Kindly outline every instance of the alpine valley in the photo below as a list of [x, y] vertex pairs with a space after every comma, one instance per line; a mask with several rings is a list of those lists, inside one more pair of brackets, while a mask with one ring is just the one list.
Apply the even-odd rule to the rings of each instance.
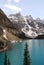
[[4, 10], [0, 9], [0, 40], [5, 41], [5, 40], [10, 41], [18, 41], [16, 40], [20, 41], [18, 40], [31, 39], [44, 39], [44, 20], [39, 19], [41, 18], [33, 19], [34, 18], [30, 15], [22, 16], [20, 12], [19, 12], [15, 14], [10, 14], [9, 16], [5, 16], [7, 15], [2, 11]]

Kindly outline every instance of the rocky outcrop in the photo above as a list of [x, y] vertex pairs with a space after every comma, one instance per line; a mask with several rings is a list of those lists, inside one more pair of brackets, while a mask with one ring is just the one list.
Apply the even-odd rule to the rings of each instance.
[[[11, 14], [9, 17], [10, 21], [15, 24], [15, 28], [18, 30], [22, 31], [25, 35], [27, 37], [32, 38], [36, 38], [38, 36], [43, 34], [44, 36], [44, 26], [43, 22], [42, 24], [43, 20], [37, 18], [36, 20], [34, 19], [33, 18], [31, 15], [27, 16], [23, 16], [19, 13], [15, 13], [17, 14]], [[27, 31], [27, 32], [26, 33], [26, 31]]]
[[3, 11], [0, 9], [0, 26], [11, 28], [14, 28], [14, 24], [10, 21]]
[[[5, 13], [0, 9], [0, 26], [2, 29], [0, 29], [0, 37], [3, 34], [3, 31], [5, 28], [8, 28], [8, 30], [10, 29], [15, 29], [13, 31], [9, 32], [7, 31], [8, 32], [7, 34], [9, 33], [10, 34], [12, 33], [12, 35], [11, 35], [13, 37], [17, 35], [21, 37], [21, 33], [24, 37], [28, 37], [28, 38], [35, 38], [39, 36], [44, 35], [44, 24], [42, 23], [44, 21], [40, 19], [33, 19], [33, 17], [30, 15], [29, 16], [22, 16], [21, 13], [11, 14], [11, 15], [9, 15], [8, 17], [5, 15]], [[4, 33], [3, 37], [7, 38], [5, 33]], [[15, 33], [15, 30], [17, 30], [18, 33]], [[2, 29], [3, 29], [3, 30]], [[24, 33], [24, 34], [23, 34]], [[8, 36], [8, 35], [7, 35]], [[9, 38], [9, 37], [8, 38]]]

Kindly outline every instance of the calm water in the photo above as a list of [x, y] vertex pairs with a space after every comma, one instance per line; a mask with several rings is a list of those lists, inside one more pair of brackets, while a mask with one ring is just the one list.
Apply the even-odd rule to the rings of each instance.
[[[29, 65], [44, 65], [44, 40], [29, 40], [21, 42], [14, 44], [12, 44], [13, 49], [7, 52], [7, 55], [10, 61], [11, 65], [23, 65], [24, 52], [25, 43], [27, 42], [28, 45], [29, 53], [31, 60], [31, 64]], [[4, 65], [4, 53], [0, 53], [0, 65]]]

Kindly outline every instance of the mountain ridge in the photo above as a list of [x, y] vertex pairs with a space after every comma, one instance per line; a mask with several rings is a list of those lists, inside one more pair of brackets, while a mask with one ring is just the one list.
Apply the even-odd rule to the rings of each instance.
[[[26, 34], [25, 35], [33, 38], [34, 35], [35, 35], [34, 39], [36, 37], [36, 34], [38, 36], [38, 35], [42, 35], [43, 34], [44, 35], [44, 24], [42, 22], [40, 22], [40, 20], [37, 21], [37, 20], [34, 19], [32, 17], [30, 14], [29, 16], [22, 16], [21, 14], [17, 13], [13, 15], [12, 14], [10, 15], [10, 20], [13, 22], [13, 21], [17, 28], [19, 27], [19, 30], [21, 28], [21, 31]], [[22, 28], [25, 29], [25, 31], [22, 31]], [[26, 33], [25, 31], [29, 32], [29, 34]], [[30, 30], [32, 34], [30, 34]], [[18, 14], [18, 16], [16, 16]], [[17, 21], [16, 23], [15, 21]], [[12, 15], [12, 16], [11, 15]], [[23, 26], [22, 26], [23, 25]], [[27, 30], [26, 29], [27, 29]]]
[[[4, 28], [8, 28], [9, 30], [9, 28], [14, 30], [11, 32], [9, 32], [17, 36], [18, 34], [18, 36], [22, 33], [23, 34], [24, 32], [25, 37], [30, 38], [35, 38], [39, 36], [40, 35], [44, 35], [44, 24], [42, 22], [41, 23], [39, 19], [37, 20], [33, 19], [31, 15], [27, 16], [22, 16], [21, 13], [11, 14], [9, 14], [11, 15], [7, 17], [5, 13], [0, 9], [0, 26]], [[15, 29], [17, 32], [16, 34], [14, 31]], [[22, 38], [22, 37], [21, 36], [21, 38]]]

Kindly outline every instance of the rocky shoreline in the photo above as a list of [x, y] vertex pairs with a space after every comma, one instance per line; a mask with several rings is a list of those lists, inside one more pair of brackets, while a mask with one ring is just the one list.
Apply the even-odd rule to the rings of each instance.
[[4, 52], [8, 50], [11, 50], [12, 49], [12, 45], [13, 43], [22, 42], [21, 40], [19, 41], [7, 41], [7, 45], [2, 49], [0, 49], [0, 52]]
[[0, 49], [0, 52], [6, 51], [8, 48], [8, 47], [7, 45], [4, 49]]

